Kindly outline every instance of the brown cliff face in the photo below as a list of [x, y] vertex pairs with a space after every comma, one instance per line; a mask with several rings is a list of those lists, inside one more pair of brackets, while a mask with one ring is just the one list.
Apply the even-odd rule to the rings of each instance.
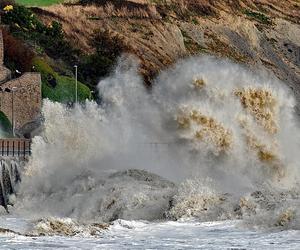
[[227, 58], [250, 65], [251, 67], [258, 68], [264, 67], [271, 70], [291, 87], [300, 103], [300, 2], [296, 0], [208, 0], [127, 0], [122, 1], [103, 1], [96, 5], [70, 5], [66, 6], [60, 5], [50, 7], [38, 12], [39, 16], [47, 23], [54, 18], [61, 22], [67, 37], [73, 44], [86, 53], [92, 53], [94, 49], [90, 42], [96, 31], [107, 31], [110, 35], [111, 39], [120, 38], [125, 48], [136, 55], [141, 61], [141, 71], [146, 77], [150, 78], [163, 68], [173, 63], [178, 59], [186, 56], [205, 53]]

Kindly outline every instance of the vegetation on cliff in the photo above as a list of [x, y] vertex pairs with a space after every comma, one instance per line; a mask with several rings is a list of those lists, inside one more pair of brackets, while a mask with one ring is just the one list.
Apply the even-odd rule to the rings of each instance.
[[[62, 102], [73, 102], [75, 99], [75, 80], [72, 74], [68, 76], [61, 72], [61, 75], [53, 70], [43, 57], [49, 57], [55, 59], [61, 59], [67, 62], [71, 65], [74, 60], [76, 52], [65, 39], [61, 24], [58, 22], [54, 21], [47, 25], [43, 24], [31, 10], [23, 6], [15, 5], [8, 5], [3, 9], [5, 10], [2, 16], [3, 23], [9, 25], [9, 29], [3, 29], [3, 35], [5, 54], [5, 63], [12, 71], [14, 76], [16, 71], [24, 72], [29, 71], [36, 71], [41, 73], [42, 77], [42, 94], [43, 98], [49, 98], [50, 100]], [[88, 87], [78, 81], [78, 100], [81, 101], [91, 98], [91, 93]]]
[[31, 71], [32, 61], [34, 57], [34, 53], [30, 47], [25, 44], [23, 40], [15, 37], [7, 30], [3, 28], [2, 32], [4, 45], [4, 64], [9, 68], [10, 68], [13, 74], [14, 75], [16, 71], [17, 70], [21, 72], [26, 72]]
[[67, 60], [72, 60], [73, 52], [74, 52], [72, 48], [69, 44], [64, 38], [62, 27], [60, 23], [56, 21], [53, 21], [46, 25], [40, 21], [36, 15], [29, 9], [23, 6], [15, 5], [12, 10], [6, 11], [2, 16], [2, 23], [9, 25], [11, 34], [17, 37], [26, 41], [34, 48], [39, 52], [45, 52], [50, 56], [56, 58], [63, 58]]
[[64, 2], [63, 0], [16, 0], [17, 3], [21, 5], [30, 6], [48, 6], [54, 4], [56, 4]]
[[[12, 12], [3, 13], [2, 20], [11, 26], [12, 35], [24, 41], [40, 57], [45, 58], [48, 64], [60, 75], [74, 78], [74, 64], [79, 66], [79, 80], [93, 90], [100, 79], [108, 74], [121, 53], [128, 52], [135, 54], [140, 61], [140, 70], [146, 82], [151, 84], [153, 77], [162, 69], [172, 64], [177, 60], [190, 55], [207, 54], [222, 57], [261, 68], [261, 66], [271, 70], [280, 78], [289, 83], [291, 87], [295, 87], [300, 78], [299, 60], [298, 53], [300, 46], [298, 36], [299, 32], [300, 8], [299, 1], [288, 0], [284, 3], [278, 0], [251, 1], [247, 0], [227, 1], [216, 1], [202, 0], [196, 1], [180, 0], [79, 0], [72, 3], [55, 5], [41, 8], [27, 8], [17, 5]], [[23, 11], [17, 18], [11, 16], [18, 11]]]
[[[42, 58], [37, 57], [33, 59], [33, 64], [34, 70], [41, 73], [42, 79], [42, 97], [47, 98], [51, 100], [65, 103], [74, 102], [75, 100], [75, 89], [76, 83], [75, 79], [67, 76], [63, 76], [54, 71], [52, 67]], [[91, 93], [88, 87], [79, 81], [78, 82], [78, 100], [83, 101], [91, 98]]]
[[[4, 11], [2, 18], [3, 23], [9, 25], [9, 31], [5, 31], [6, 60], [7, 65], [14, 73], [16, 69], [22, 72], [32, 70], [38, 71], [42, 73], [43, 85], [43, 97], [47, 97], [56, 101], [70, 101], [73, 94], [72, 82], [75, 82], [74, 77], [74, 65], [78, 65], [79, 71], [78, 70], [79, 86], [79, 99], [91, 97], [91, 93], [86, 87], [82, 87], [80, 81], [93, 90], [98, 83], [99, 79], [108, 74], [114, 64], [116, 59], [124, 50], [120, 39], [116, 38], [112, 39], [108, 33], [99, 31], [95, 32], [89, 43], [95, 48], [93, 53], [85, 53], [74, 46], [74, 44], [66, 39], [61, 23], [53, 19], [47, 23], [42, 22], [38, 17], [31, 9], [21, 5], [14, 4], [11, 9]], [[52, 79], [49, 79], [49, 74], [42, 71], [46, 63], [39, 60], [36, 66], [37, 60], [33, 59], [38, 56], [40, 58], [49, 58], [47, 64], [50, 64], [55, 74], [52, 74]], [[57, 82], [58, 84], [57, 88], [49, 84], [49, 80]], [[20, 51], [11, 51], [10, 48], [14, 48], [17, 43]], [[38, 14], [41, 9], [34, 9]], [[43, 63], [43, 67], [38, 64]], [[61, 91], [60, 95], [56, 91]]]
[[[151, 84], [153, 77], [163, 69], [181, 58], [192, 55], [205, 54], [228, 58], [239, 63], [247, 64], [251, 67], [262, 68], [273, 71], [278, 77], [286, 82], [293, 89], [299, 89], [300, 71], [299, 53], [300, 49], [299, 37], [300, 33], [300, 6], [299, 1], [293, 0], [282, 1], [276, 0], [251, 1], [247, 0], [227, 1], [219, 0], [214, 1], [204, 0], [116, 0], [79, 0], [76, 4], [54, 5], [35, 12], [43, 23], [48, 23], [54, 20], [59, 21], [62, 25], [66, 39], [85, 55], [90, 56], [96, 51], [93, 39], [98, 32], [108, 34], [107, 40], [112, 41], [117, 38], [120, 42], [120, 48], [136, 55], [140, 62], [140, 71], [147, 83]], [[300, 91], [296, 90], [296, 97], [300, 102]], [[89, 73], [97, 75], [97, 70]], [[103, 77], [102, 71], [98, 76]]]

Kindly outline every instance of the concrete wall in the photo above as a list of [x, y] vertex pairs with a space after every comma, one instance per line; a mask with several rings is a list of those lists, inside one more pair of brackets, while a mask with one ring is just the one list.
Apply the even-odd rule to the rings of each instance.
[[[18, 129], [25, 125], [27, 123], [32, 121], [39, 116], [41, 108], [42, 103], [41, 88], [41, 77], [39, 73], [25, 73], [20, 77], [1, 84], [1, 88], [4, 89], [6, 88], [11, 89], [14, 87], [18, 88], [13, 92], [15, 93], [0, 92], [0, 110], [4, 113], [12, 123], [12, 114], [14, 111], [15, 124], [15, 128]], [[14, 99], [14, 103], [12, 105], [12, 99]]]
[[34, 121], [38, 117], [40, 113], [42, 103], [41, 84], [41, 77], [39, 73], [24, 73], [21, 77], [11, 80], [11, 74], [10, 70], [3, 65], [4, 61], [4, 54], [3, 35], [0, 29], [0, 87], [3, 89], [7, 88], [12, 89], [13, 87], [17, 88], [16, 91], [8, 93], [9, 92], [0, 92], [0, 109], [8, 118], [13, 123], [13, 111], [14, 113], [14, 120], [15, 128], [18, 129], [22, 127], [27, 123]]
[[0, 66], [0, 84], [7, 81], [11, 79], [11, 71], [5, 67], [1, 65]]

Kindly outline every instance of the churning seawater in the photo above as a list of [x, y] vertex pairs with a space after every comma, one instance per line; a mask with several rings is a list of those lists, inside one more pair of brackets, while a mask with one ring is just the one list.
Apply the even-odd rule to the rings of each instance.
[[272, 249], [277, 248], [296, 249], [300, 247], [298, 239], [300, 226], [299, 207], [300, 203], [299, 172], [300, 133], [299, 120], [294, 111], [296, 104], [292, 93], [285, 85], [269, 73], [262, 71], [252, 72], [241, 66], [228, 61], [209, 57], [196, 57], [181, 61], [161, 73], [156, 79], [151, 90], [144, 87], [142, 79], [138, 73], [138, 65], [133, 57], [124, 56], [109, 77], [100, 81], [98, 88], [102, 101], [101, 105], [89, 101], [72, 109], [45, 99], [42, 112], [44, 119], [42, 134], [33, 138], [32, 156], [24, 170], [14, 206], [9, 208], [12, 217], [2, 217], [0, 223], [1, 247], [28, 249], [58, 248], [149, 249], [225, 249]]
[[[300, 249], [300, 232], [295, 230], [269, 232], [263, 231], [257, 231], [241, 228], [238, 221], [208, 222], [200, 223], [195, 221], [183, 222], [159, 222], [127, 221], [119, 220], [114, 222], [110, 229], [95, 237], [83, 234], [72, 237], [54, 236], [28, 237], [16, 235], [9, 233], [0, 235], [0, 249], [86, 249], [90, 250], [95, 249], [208, 249], [258, 249], [264, 249], [268, 250], [279, 249]], [[24, 221], [10, 219], [14, 226], [19, 223], [24, 225]]]

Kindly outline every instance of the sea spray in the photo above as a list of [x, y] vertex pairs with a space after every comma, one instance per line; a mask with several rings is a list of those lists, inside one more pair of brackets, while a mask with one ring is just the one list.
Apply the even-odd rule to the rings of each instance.
[[[289, 194], [290, 190], [296, 189], [299, 178], [299, 129], [294, 112], [295, 100], [284, 84], [266, 72], [251, 72], [243, 67], [228, 61], [207, 57], [196, 57], [181, 61], [159, 75], [155, 81], [152, 90], [146, 90], [138, 73], [138, 65], [132, 57], [122, 57], [111, 76], [101, 81], [98, 86], [102, 101], [101, 105], [88, 101], [82, 106], [76, 105], [75, 109], [69, 109], [63, 105], [46, 100], [43, 105], [44, 127], [43, 135], [33, 138], [33, 154], [26, 169], [20, 190], [16, 210], [20, 213], [31, 213], [37, 216], [67, 216], [83, 220], [146, 219], [162, 218], [162, 214], [177, 219], [185, 216], [193, 216], [203, 220], [214, 220], [255, 216], [262, 206], [257, 200], [247, 203], [247, 198], [258, 190], [272, 191], [274, 197], [281, 197], [279, 193]], [[123, 171], [129, 169], [143, 169], [162, 176], [182, 185], [177, 193], [175, 186], [160, 177], [150, 178], [148, 171], [142, 180]], [[287, 223], [298, 216], [288, 207], [287, 216], [277, 215], [278, 221], [272, 225]], [[270, 210], [279, 212], [281, 206], [279, 202], [275, 207], [263, 207], [267, 214]], [[210, 178], [212, 186], [202, 187], [206, 184], [200, 180]], [[123, 173], [116, 178], [111, 176], [117, 171]], [[298, 202], [294, 195], [292, 203]]]

